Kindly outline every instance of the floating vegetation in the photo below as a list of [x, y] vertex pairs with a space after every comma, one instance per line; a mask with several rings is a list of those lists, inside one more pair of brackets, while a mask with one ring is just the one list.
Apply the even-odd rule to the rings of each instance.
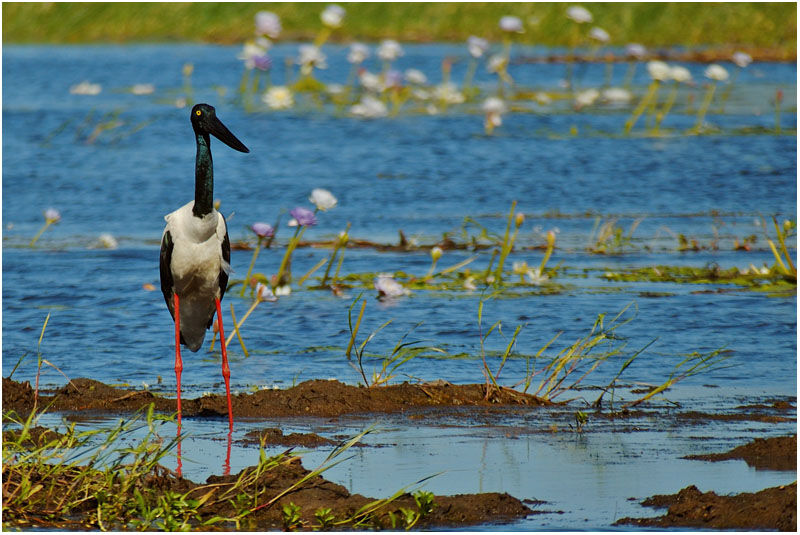
[[724, 284], [735, 285], [750, 289], [774, 292], [780, 290], [792, 291], [796, 293], [796, 277], [768, 267], [758, 268], [752, 265], [744, 270], [734, 267], [727, 269], [721, 269], [715, 262], [702, 267], [660, 265], [651, 267], [631, 268], [613, 271], [605, 271], [601, 276], [607, 280], [618, 282], [665, 282], [683, 284]]

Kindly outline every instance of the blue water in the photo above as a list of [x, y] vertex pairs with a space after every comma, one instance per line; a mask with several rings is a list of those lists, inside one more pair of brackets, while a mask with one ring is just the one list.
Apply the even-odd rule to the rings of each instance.
[[[228, 220], [231, 239], [253, 242], [248, 226], [257, 220], [273, 223], [282, 212], [303, 204], [314, 187], [328, 188], [340, 201], [305, 237], [330, 240], [350, 222], [350, 237], [396, 244], [399, 230], [423, 245], [437, 242], [448, 231], [458, 240], [467, 215], [501, 235], [511, 201], [527, 216], [510, 259], [538, 266], [542, 252], [523, 248], [541, 245], [548, 229], [558, 232], [557, 248], [548, 266], [562, 265], [556, 294], [534, 287], [485, 303], [483, 330], [501, 319], [505, 336], [491, 335], [485, 349], [502, 352], [516, 325], [525, 325], [499, 379], [512, 385], [525, 375], [527, 360], [561, 330], [557, 351], [588, 333], [598, 314], [614, 315], [628, 305], [635, 319], [618, 330], [623, 355], [605, 361], [585, 382], [606, 385], [629, 354], [656, 340], [622, 376], [628, 382], [662, 384], [685, 354], [726, 348], [728, 366], [687, 378], [665, 395], [670, 401], [713, 411], [734, 408], [742, 399], [796, 395], [796, 297], [772, 297], [762, 292], [696, 293], [725, 286], [607, 282], [603, 272], [658, 264], [747, 268], [774, 264], [760, 222], [796, 217], [797, 146], [795, 133], [772, 134], [774, 91], [783, 90], [782, 128], [796, 129], [796, 66], [758, 62], [740, 73], [722, 115], [711, 111], [706, 121], [722, 129], [718, 135], [680, 136], [695, 120], [686, 104], [665, 118], [666, 137], [620, 136], [631, 107], [594, 106], [577, 113], [561, 103], [548, 108], [522, 101], [492, 136], [485, 135], [479, 104], [467, 104], [433, 116], [415, 112], [369, 121], [305, 104], [288, 112], [246, 111], [235, 97], [242, 71], [237, 48], [193, 45], [145, 45], [137, 46], [3, 46], [3, 262], [2, 347], [4, 376], [24, 357], [13, 378], [30, 381], [35, 376], [37, 341], [46, 315], [51, 314], [40, 352], [66, 375], [148, 388], [174, 396], [172, 324], [158, 287], [158, 249], [164, 215], [192, 199], [195, 149], [186, 107], [175, 106], [184, 95], [181, 65], [193, 62], [192, 97], [216, 105], [219, 117], [252, 151], [244, 155], [214, 142], [215, 196]], [[626, 500], [695, 484], [725, 492], [752, 490], [783, 480], [726, 463], [706, 469], [677, 457], [703, 450], [704, 443], [658, 427], [633, 438], [605, 429], [582, 440], [533, 434], [509, 442], [502, 434], [488, 437], [454, 425], [446, 431], [400, 420], [376, 435], [379, 442], [411, 444], [410, 448], [369, 448], [331, 474], [354, 491], [378, 496], [448, 466], [449, 437], [465, 434], [463, 477], [448, 475], [430, 483], [439, 494], [501, 489], [522, 498], [551, 499], [570, 514], [542, 523], [519, 523], [518, 529], [568, 528], [609, 527], [614, 518], [634, 513]], [[322, 377], [356, 384], [360, 377], [343, 355], [348, 341], [347, 310], [361, 290], [349, 290], [344, 297], [295, 286], [292, 295], [259, 306], [241, 330], [251, 357], [234, 342], [230, 347], [233, 390], [241, 392]], [[482, 293], [418, 291], [391, 302], [379, 302], [370, 288], [360, 338], [392, 319], [367, 348], [382, 356], [421, 321], [409, 338], [447, 351], [407, 362], [395, 380], [482, 381], [477, 312]], [[397, 272], [425, 275], [430, 265], [429, 254], [347, 250], [342, 273]], [[219, 344], [210, 352], [208, 343], [196, 354], [184, 353], [183, 390], [188, 397], [221, 390]], [[453, 81], [461, 81], [467, 63], [463, 46], [409, 45], [397, 67], [421, 69], [437, 84], [443, 57], [454, 56]], [[625, 255], [592, 255], [586, 250], [598, 219], [616, 218], [625, 230], [640, 219]], [[215, 423], [186, 423], [199, 452], [211, 451], [196, 469], [188, 462], [185, 475], [199, 480], [219, 470]], [[512, 62], [510, 73], [521, 87], [555, 91], [564, 65]], [[722, 437], [719, 446], [733, 446], [751, 437], [792, 432], [794, 424], [704, 428], [701, 434]], [[585, 473], [590, 458], [593, 485], [609, 485], [608, 499], [585, 507], [573, 500], [583, 478], [559, 478], [559, 473]], [[291, 231], [283, 212], [276, 247], [261, 252], [255, 271], [275, 274]], [[643, 448], [648, 464], [620, 472], [617, 457], [595, 452], [613, 442], [620, 448]], [[322, 81], [344, 83], [348, 73], [344, 47], [330, 47]], [[297, 277], [331, 252], [323, 248], [300, 248], [292, 259]], [[678, 253], [678, 233], [709, 243], [717, 230], [720, 250]], [[27, 247], [49, 206], [60, 210], [63, 219], [44, 233], [34, 248]], [[239, 318], [251, 304], [232, 290], [222, 303], [228, 328], [232, 303]], [[294, 44], [275, 48], [273, 83], [283, 83], [283, 58], [296, 53]], [[252, 252], [232, 251], [233, 279], [244, 277]], [[86, 79], [103, 86], [99, 96], [71, 95], [68, 88]], [[604, 67], [591, 65], [581, 73], [580, 86], [602, 85]], [[472, 252], [446, 251], [438, 267], [451, 266], [472, 256]], [[240, 468], [254, 462], [252, 449], [235, 448], [232, 463]], [[121, 124], [86, 142], [97, 123], [111, 119], [113, 113]], [[733, 252], [734, 239], [758, 235], [752, 252]], [[46, 365], [41, 380], [48, 386], [63, 385], [63, 375]], [[528, 466], [542, 486], [523, 485], [514, 473]], [[154, 83], [154, 95], [136, 96], [125, 90], [136, 83]], [[96, 248], [98, 235], [110, 232], [119, 242], [117, 249]], [[683, 90], [678, 102], [703, 100], [704, 86]], [[490, 92], [495, 82], [479, 67], [475, 83]], [[484, 250], [469, 267], [474, 273], [487, 265], [492, 253]], [[642, 93], [648, 81], [640, 64], [633, 91]], [[491, 476], [481, 485], [469, 479], [481, 469]], [[375, 479], [375, 466], [397, 469]], [[699, 81], [704, 65], [687, 65]], [[375, 358], [367, 360], [367, 374], [381, 366]], [[357, 432], [359, 425], [344, 421], [341, 430]], [[615, 68], [615, 83], [621, 83], [625, 68]], [[533, 464], [530, 447], [544, 455]], [[532, 464], [562, 468], [541, 472]], [[518, 49], [519, 57], [540, 51]]]

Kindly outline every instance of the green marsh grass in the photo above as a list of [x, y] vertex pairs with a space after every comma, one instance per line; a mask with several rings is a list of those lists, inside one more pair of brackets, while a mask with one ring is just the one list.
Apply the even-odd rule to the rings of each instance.
[[[87, 4], [14, 2], [3, 5], [3, 43], [20, 43], [187, 42], [240, 43], [251, 37], [255, 13], [266, 8], [280, 16], [283, 27], [281, 41], [314, 40], [321, 27], [319, 16], [326, 4], [273, 3], [269, 4], [226, 3], [193, 4], [183, 3], [109, 3]], [[726, 4], [680, 3], [599, 3], [588, 5], [596, 23], [608, 31], [615, 43], [638, 42], [650, 48], [673, 46], [726, 46], [733, 42], [755, 48], [776, 48], [792, 59], [796, 53], [796, 5], [792, 3], [730, 3]], [[497, 42], [502, 40], [503, 34], [497, 23], [503, 15], [515, 15], [526, 21], [533, 16], [539, 21], [535, 28], [527, 27], [526, 32], [515, 37], [517, 43], [565, 47], [571, 44], [573, 23], [564, 15], [568, 5], [557, 3], [483, 3], [469, 4], [447, 2], [443, 3], [341, 3], [347, 12], [342, 26], [330, 38], [340, 42], [375, 41], [389, 37], [405, 42], [463, 42], [472, 34]]]
[[[64, 434], [49, 433], [33, 441], [33, 428], [45, 412], [33, 410], [25, 419], [12, 411], [3, 413], [4, 421], [17, 429], [3, 432], [3, 529], [40, 528], [66, 530], [100, 530], [187, 531], [231, 528], [252, 530], [256, 527], [253, 514], [276, 503], [324, 472], [350, 458], [344, 454], [374, 428], [369, 428], [336, 446], [320, 465], [278, 493], [266, 494], [269, 472], [296, 460], [289, 450], [272, 456], [267, 455], [262, 441], [257, 464], [242, 471], [234, 481], [191, 486], [191, 490], [180, 492], [169, 489], [170, 472], [161, 466], [161, 460], [170, 455], [182, 437], [167, 439], [159, 434], [160, 426], [174, 420], [173, 416], [158, 416], [152, 405], [109, 427], [79, 432], [73, 422]], [[353, 513], [336, 518], [330, 508], [320, 507], [315, 515], [321, 526], [327, 528], [365, 525], [388, 512], [388, 506], [413, 486], [423, 483], [429, 476], [403, 488], [390, 497], [370, 502]], [[431, 500], [425, 500], [426, 508], [420, 507], [419, 515], [430, 509]]]
[[[402, 336], [388, 354], [382, 356], [375, 354], [370, 355], [365, 353], [367, 344], [382, 330], [391, 323], [392, 319], [386, 321], [368, 335], [360, 344], [356, 343], [357, 334], [363, 317], [367, 302], [362, 300], [359, 314], [354, 328], [352, 318], [352, 310], [361, 298], [360, 294], [351, 304], [348, 310], [348, 327], [350, 331], [350, 336], [345, 355], [350, 361], [351, 352], [355, 351], [355, 364], [350, 363], [360, 374], [365, 386], [372, 387], [388, 384], [397, 375], [399, 368], [414, 358], [420, 356], [429, 356], [433, 354], [447, 354], [442, 349], [427, 345], [422, 345], [422, 340], [406, 341], [406, 339], [421, 323], [417, 324]], [[369, 379], [364, 369], [365, 363], [365, 358], [380, 358], [380, 368], [374, 371]]]

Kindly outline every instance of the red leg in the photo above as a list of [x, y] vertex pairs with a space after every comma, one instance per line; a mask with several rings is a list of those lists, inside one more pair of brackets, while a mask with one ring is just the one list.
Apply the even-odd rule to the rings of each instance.
[[180, 434], [181, 422], [181, 417], [182, 413], [181, 408], [181, 375], [183, 367], [180, 351], [180, 324], [179, 301], [177, 293], [173, 293], [175, 328], [175, 369], [177, 384], [177, 419], [178, 431]]
[[226, 341], [223, 328], [223, 323], [221, 311], [220, 298], [215, 299], [221, 346], [222, 360], [222, 374], [225, 382], [227, 402], [229, 418], [229, 425], [231, 433], [233, 430], [233, 422], [232, 407], [230, 391], [230, 371], [228, 363], [226, 345]]

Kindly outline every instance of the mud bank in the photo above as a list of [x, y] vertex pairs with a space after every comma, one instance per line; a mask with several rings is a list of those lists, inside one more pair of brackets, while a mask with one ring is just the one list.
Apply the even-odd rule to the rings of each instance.
[[632, 525], [663, 528], [686, 527], [706, 529], [737, 529], [752, 530], [769, 529], [781, 531], [797, 531], [797, 517], [796, 482], [789, 485], [770, 488], [754, 493], [744, 493], [731, 496], [721, 496], [711, 491], [703, 493], [693, 485], [685, 488], [673, 495], [656, 495], [642, 502], [642, 505], [659, 508], [668, 507], [668, 512], [663, 516], [652, 518], [624, 518], [617, 521], [614, 525]]
[[[453, 385], [446, 382], [427, 384], [403, 384], [369, 388], [347, 385], [337, 381], [311, 380], [285, 390], [264, 390], [253, 393], [244, 393], [232, 396], [234, 417], [276, 417], [299, 416], [333, 417], [345, 414], [372, 413], [395, 413], [417, 408], [473, 406], [482, 407], [513, 406], [539, 406], [552, 404], [537, 397], [505, 389], [493, 390], [487, 398], [485, 385]], [[176, 400], [158, 396], [148, 391], [117, 389], [91, 379], [78, 378], [54, 392], [42, 392], [38, 401], [40, 407], [48, 406], [53, 411], [133, 412], [154, 403], [156, 411], [176, 412]], [[34, 391], [28, 382], [21, 383], [3, 378], [3, 408], [24, 414], [34, 407]], [[226, 396], [214, 394], [195, 399], [182, 399], [182, 412], [184, 417], [210, 417], [227, 416]]]
[[[694, 484], [672, 495], [655, 495], [643, 501], [641, 505], [657, 508], [668, 508], [667, 513], [660, 517], [648, 518], [624, 518], [617, 521], [616, 525], [633, 525], [664, 528], [687, 527], [706, 529], [768, 529], [782, 531], [797, 531], [796, 481], [788, 485], [770, 488], [754, 493], [743, 493], [731, 496], [719, 495], [711, 491], [703, 493]], [[737, 447], [729, 452], [688, 456], [684, 458], [715, 462], [740, 458], [757, 469], [780, 470], [796, 470], [797, 435], [764, 439], [758, 438], [745, 445]]]

